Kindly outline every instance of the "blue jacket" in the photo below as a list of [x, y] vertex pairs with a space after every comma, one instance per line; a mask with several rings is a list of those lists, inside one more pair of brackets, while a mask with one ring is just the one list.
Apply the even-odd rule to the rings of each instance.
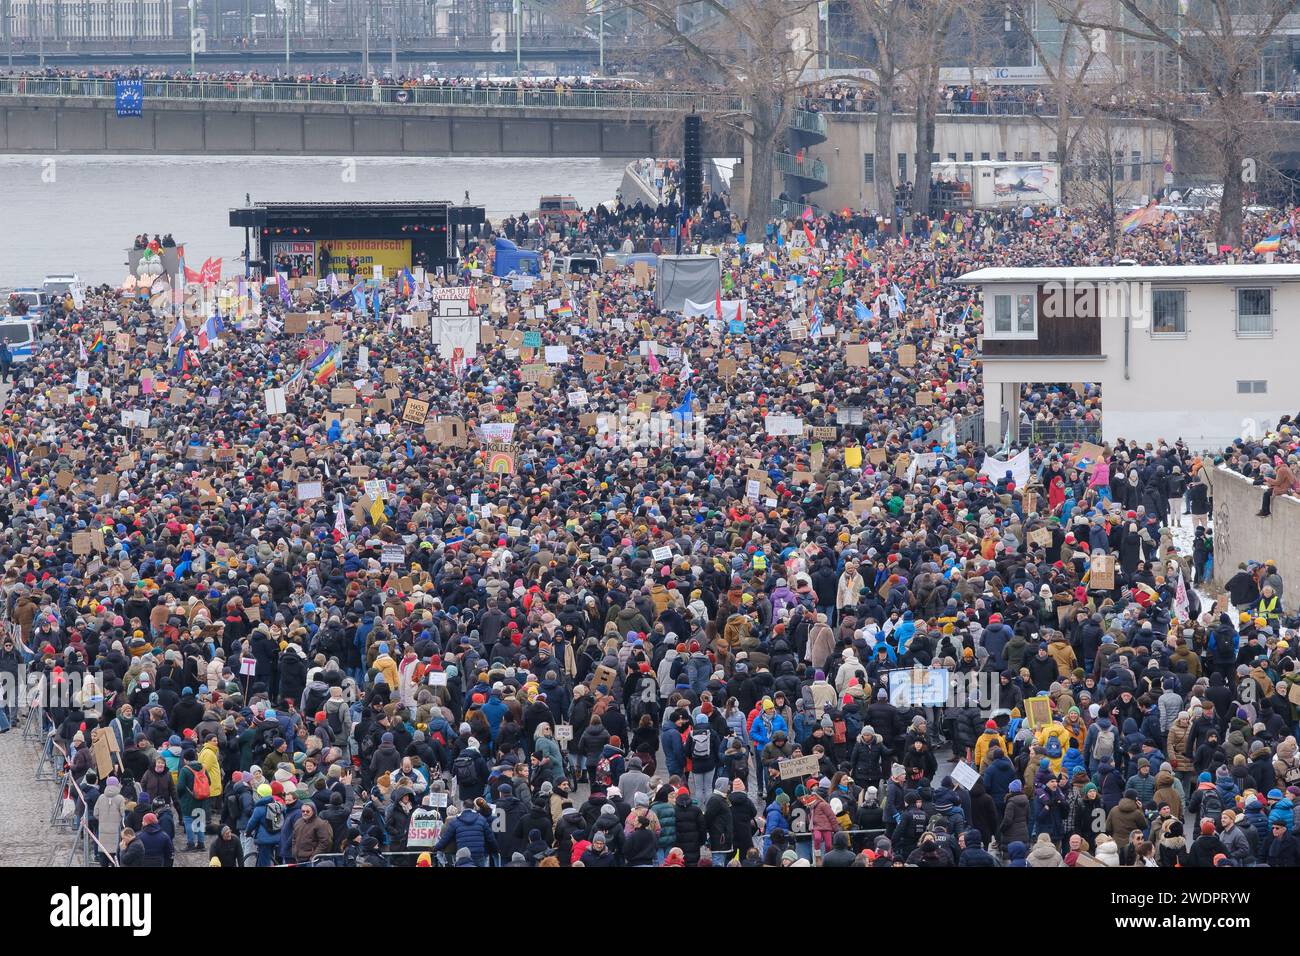
[[761, 751], [764, 746], [771, 741], [772, 736], [778, 731], [790, 732], [783, 717], [778, 714], [772, 715], [770, 730], [764, 719], [764, 714], [760, 713], [754, 720], [749, 731], [751, 740], [757, 750]]
[[454, 844], [456, 850], [468, 848], [476, 865], [484, 863], [488, 854], [497, 852], [497, 846], [488, 821], [476, 811], [471, 809], [464, 809], [443, 831], [439, 840], [435, 846], [435, 850], [441, 851]]
[[254, 837], [256, 843], [260, 845], [277, 845], [280, 841], [281, 833], [273, 833], [266, 829], [265, 824], [267, 813], [267, 805], [274, 801], [274, 797], [266, 797], [256, 800], [245, 834]]
[[294, 859], [291, 851], [294, 826], [301, 816], [301, 802], [295, 802], [293, 808], [286, 812], [279, 837], [280, 859], [286, 861]]
[[1010, 784], [1017, 776], [1014, 765], [1007, 757], [1003, 757], [991, 762], [983, 775], [983, 781], [988, 792], [1000, 807], [1004, 801]]
[[156, 824], [151, 824], [143, 827], [137, 838], [142, 845], [145, 855], [145, 865], [155, 867], [171, 867], [173, 862], [173, 843], [171, 835]]
[[1295, 825], [1292, 799], [1285, 797], [1274, 804], [1268, 815], [1269, 824], [1280, 823], [1284, 824], [1289, 832], [1293, 830]]
[[480, 709], [489, 724], [493, 742], [496, 738], [504, 715], [508, 712], [508, 708], [499, 697], [492, 694]]
[[789, 832], [790, 822], [781, 811], [780, 804], [774, 800], [766, 806], [765, 815], [764, 832], [766, 837], [765, 846], [770, 846], [772, 834], [778, 829]]
[[661, 732], [661, 743], [665, 756], [665, 764], [669, 775], [679, 775], [685, 772], [686, 755], [681, 736], [675, 725], [671, 724]]

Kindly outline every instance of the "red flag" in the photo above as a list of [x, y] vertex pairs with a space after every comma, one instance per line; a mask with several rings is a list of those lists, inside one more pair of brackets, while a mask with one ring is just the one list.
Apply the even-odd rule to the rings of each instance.
[[468, 307], [472, 314], [477, 311], [477, 307], [475, 293], [476, 287], [471, 283], [469, 293]]
[[716, 298], [715, 305], [717, 318], [721, 320], [723, 316], [722, 309], [722, 304], [720, 287], [716, 294]]
[[197, 272], [187, 267], [184, 267], [184, 281], [187, 283], [199, 283], [203, 281], [202, 271]]
[[842, 322], [843, 316], [843, 301], [842, 298], [837, 304], [836, 319], [837, 327]]
[[221, 276], [222, 262], [221, 258], [212, 259], [208, 258], [204, 262], [201, 268], [202, 281], [205, 285], [210, 284], [217, 284], [220, 280]]
[[808, 242], [810, 249], [815, 247], [815, 237], [809, 227], [805, 223], [803, 230]]

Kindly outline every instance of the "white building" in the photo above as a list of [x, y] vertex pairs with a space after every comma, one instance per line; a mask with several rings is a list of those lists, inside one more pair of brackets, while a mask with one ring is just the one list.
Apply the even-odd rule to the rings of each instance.
[[1261, 434], [1282, 416], [1300, 411], [1300, 323], [1300, 264], [1250, 265], [987, 268], [968, 273], [957, 281], [981, 287], [983, 309], [982, 364], [986, 441], [996, 445], [1009, 421], [1018, 421], [1021, 383], [1096, 383], [1101, 386], [1102, 436], [1109, 443], [1120, 437], [1141, 441], [1182, 439], [1194, 447], [1222, 447], [1253, 427]]

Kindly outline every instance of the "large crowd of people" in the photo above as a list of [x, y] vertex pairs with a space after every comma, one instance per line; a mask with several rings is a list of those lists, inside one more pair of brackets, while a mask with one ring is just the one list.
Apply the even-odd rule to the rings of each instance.
[[[41, 674], [43, 711], [6, 698], [2, 719], [47, 720], [69, 773], [70, 810], [91, 830], [102, 865], [647, 867], [716, 866], [1298, 866], [1297, 619], [1268, 554], [1217, 607], [1193, 588], [1209, 565], [1201, 471], [1214, 461], [1179, 444], [1030, 445], [1028, 481], [990, 463], [990, 448], [952, 437], [961, 420], [981, 417], [976, 302], [948, 279], [980, 266], [1110, 262], [1106, 224], [1085, 213], [1040, 208], [1029, 217], [954, 213], [892, 235], [864, 214], [739, 226], [741, 235], [715, 245], [724, 278], [715, 303], [658, 308], [653, 269], [564, 276], [549, 270], [588, 236], [543, 240], [543, 279], [492, 278], [488, 241], [449, 283], [475, 286], [478, 348], [435, 346], [437, 278], [399, 275], [376, 288], [224, 282], [212, 307], [182, 323], [166, 295], [126, 296], [105, 285], [65, 304], [31, 363], [16, 368], [0, 424], [0, 553], [7, 620], [0, 670]], [[1206, 246], [1156, 225], [1126, 239], [1122, 256], [1142, 262], [1206, 261]], [[1092, 396], [1043, 391], [1036, 407], [1098, 410]], [[1199, 544], [1179, 546], [1186, 494]]]

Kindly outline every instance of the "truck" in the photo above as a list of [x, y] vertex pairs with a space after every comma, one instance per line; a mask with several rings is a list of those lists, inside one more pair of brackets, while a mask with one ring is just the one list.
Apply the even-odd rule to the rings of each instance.
[[988, 161], [956, 162], [949, 161], [933, 164], [933, 181], [941, 208], [966, 209], [1018, 208], [1025, 205], [1060, 204], [1060, 164], [1047, 162], [1008, 162]]

